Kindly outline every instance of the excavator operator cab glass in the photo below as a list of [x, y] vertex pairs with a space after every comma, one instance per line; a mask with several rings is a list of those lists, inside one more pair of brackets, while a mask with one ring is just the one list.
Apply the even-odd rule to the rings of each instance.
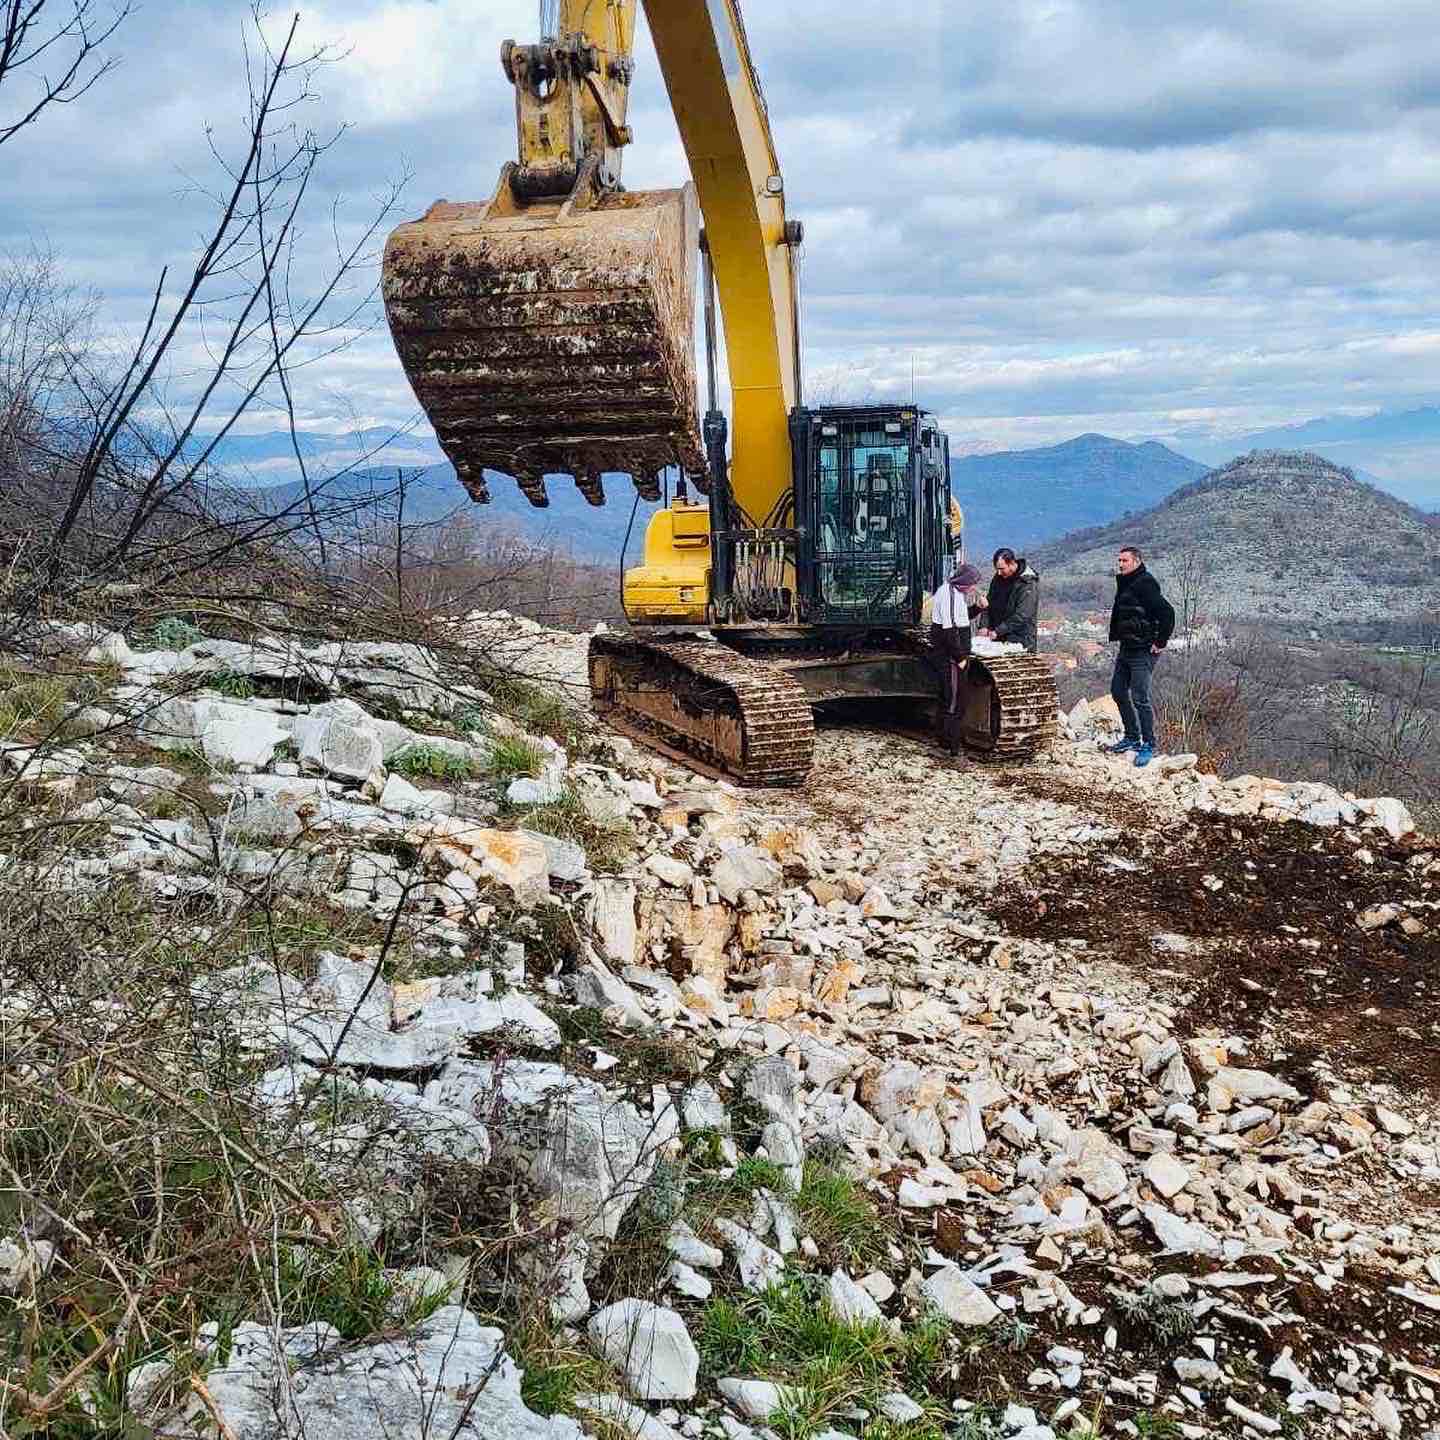
[[842, 417], [819, 426], [812, 474], [816, 545], [815, 574], [821, 611], [829, 622], [852, 620], [865, 623], [898, 619], [907, 605], [913, 561], [916, 455], [914, 426], [897, 421], [891, 415]]

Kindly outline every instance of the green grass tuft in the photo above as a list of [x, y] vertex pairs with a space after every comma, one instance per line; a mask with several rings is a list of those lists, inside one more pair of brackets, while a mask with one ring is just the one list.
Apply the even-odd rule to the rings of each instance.
[[578, 844], [585, 852], [589, 869], [599, 873], [614, 873], [630, 861], [634, 848], [634, 833], [628, 826], [601, 824], [592, 819], [573, 790], [566, 789], [556, 801], [531, 808], [514, 810], [513, 814], [517, 824], [526, 829]]
[[370, 1250], [354, 1248], [337, 1251], [281, 1249], [278, 1271], [281, 1309], [290, 1324], [324, 1321], [334, 1326], [346, 1340], [364, 1339], [393, 1325], [415, 1324], [446, 1302], [442, 1293], [418, 1296], [397, 1307], [397, 1285], [385, 1275], [383, 1262]]
[[[803, 1440], [837, 1423], [840, 1413], [858, 1404], [871, 1409], [882, 1395], [907, 1386], [907, 1343], [880, 1322], [849, 1323], [837, 1317], [824, 1297], [822, 1279], [795, 1275], [757, 1295], [718, 1296], [705, 1306], [695, 1330], [695, 1342], [701, 1357], [702, 1373], [712, 1379], [727, 1375], [755, 1375], [789, 1387], [790, 1394], [769, 1423], [784, 1440]], [[902, 1427], [896, 1435], [912, 1433]]]
[[521, 1390], [523, 1400], [531, 1409], [545, 1416], [574, 1413], [574, 1399], [577, 1394], [608, 1391], [614, 1388], [613, 1379], [604, 1363], [581, 1344], [570, 1344], [548, 1324], [532, 1315], [507, 1332], [507, 1348], [524, 1372]]
[[21, 737], [42, 738], [53, 730], [63, 715], [68, 697], [68, 686], [60, 677], [30, 674], [10, 667], [0, 666], [0, 740], [13, 740]]
[[582, 717], [561, 695], [531, 682], [498, 672], [491, 672], [480, 677], [482, 685], [492, 696], [498, 710], [532, 733], [547, 736], [572, 749], [580, 737]]
[[536, 778], [544, 766], [544, 754], [537, 744], [524, 738], [512, 736], [499, 736], [492, 741], [489, 767], [492, 777], [502, 783], [521, 778]]
[[455, 753], [444, 747], [420, 741], [406, 746], [396, 752], [388, 761], [388, 769], [405, 777], [458, 781], [474, 778], [475, 767], [467, 757]]
[[206, 678], [208, 687], [229, 698], [240, 700], [247, 700], [253, 698], [257, 692], [253, 680], [248, 676], [227, 667], [215, 671]]
[[894, 1230], [856, 1180], [838, 1170], [812, 1160], [806, 1164], [802, 1186], [796, 1202], [804, 1231], [813, 1237], [826, 1263], [853, 1268], [870, 1265], [887, 1257]]

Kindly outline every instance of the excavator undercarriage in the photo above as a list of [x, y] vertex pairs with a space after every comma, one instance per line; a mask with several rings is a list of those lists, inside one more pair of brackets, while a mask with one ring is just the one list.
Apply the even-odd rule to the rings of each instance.
[[[821, 645], [814, 636], [723, 631], [715, 638], [599, 635], [590, 640], [589, 666], [593, 708], [613, 728], [702, 772], [752, 786], [795, 786], [805, 781], [813, 760], [813, 707], [858, 700], [883, 702], [890, 714], [905, 714], [912, 724], [928, 724], [937, 704], [939, 666], [920, 631], [904, 631]], [[970, 754], [985, 761], [1023, 760], [1046, 748], [1055, 738], [1058, 722], [1055, 684], [1049, 665], [1037, 656], [1023, 654], [970, 658], [961, 691], [962, 738]]]

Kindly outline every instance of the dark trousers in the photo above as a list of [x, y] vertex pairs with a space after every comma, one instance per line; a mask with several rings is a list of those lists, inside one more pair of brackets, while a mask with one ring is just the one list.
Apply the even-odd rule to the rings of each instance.
[[937, 672], [941, 698], [937, 713], [938, 738], [943, 747], [953, 755], [958, 755], [962, 748], [961, 732], [960, 689], [963, 681], [966, 659], [970, 653], [969, 632], [931, 625], [932, 662]]
[[1151, 746], [1155, 743], [1154, 714], [1151, 698], [1151, 686], [1156, 657], [1148, 651], [1129, 653], [1122, 649], [1116, 659], [1111, 686], [1111, 694], [1118, 708], [1124, 729], [1125, 738]]

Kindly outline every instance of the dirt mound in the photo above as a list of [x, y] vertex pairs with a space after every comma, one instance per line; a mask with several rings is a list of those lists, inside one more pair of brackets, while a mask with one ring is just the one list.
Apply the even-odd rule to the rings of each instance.
[[[1415, 852], [1404, 844], [1373, 842], [1361, 852], [1341, 834], [1301, 826], [1199, 817], [1155, 835], [1130, 835], [1111, 854], [1086, 856], [1026, 887], [1010, 887], [987, 908], [1013, 935], [1050, 940], [1082, 939], [1122, 962], [1179, 973], [1193, 984], [1178, 1026], [1182, 1032], [1219, 1028], [1259, 1040], [1278, 1034], [1290, 1070], [1309, 1073], [1318, 1061], [1340, 1074], [1365, 1074], [1440, 1093], [1440, 925], [1440, 883], [1410, 862]], [[1424, 929], [1412, 935], [1395, 923], [1367, 931], [1358, 922], [1364, 911], [1379, 905], [1405, 906]]]

